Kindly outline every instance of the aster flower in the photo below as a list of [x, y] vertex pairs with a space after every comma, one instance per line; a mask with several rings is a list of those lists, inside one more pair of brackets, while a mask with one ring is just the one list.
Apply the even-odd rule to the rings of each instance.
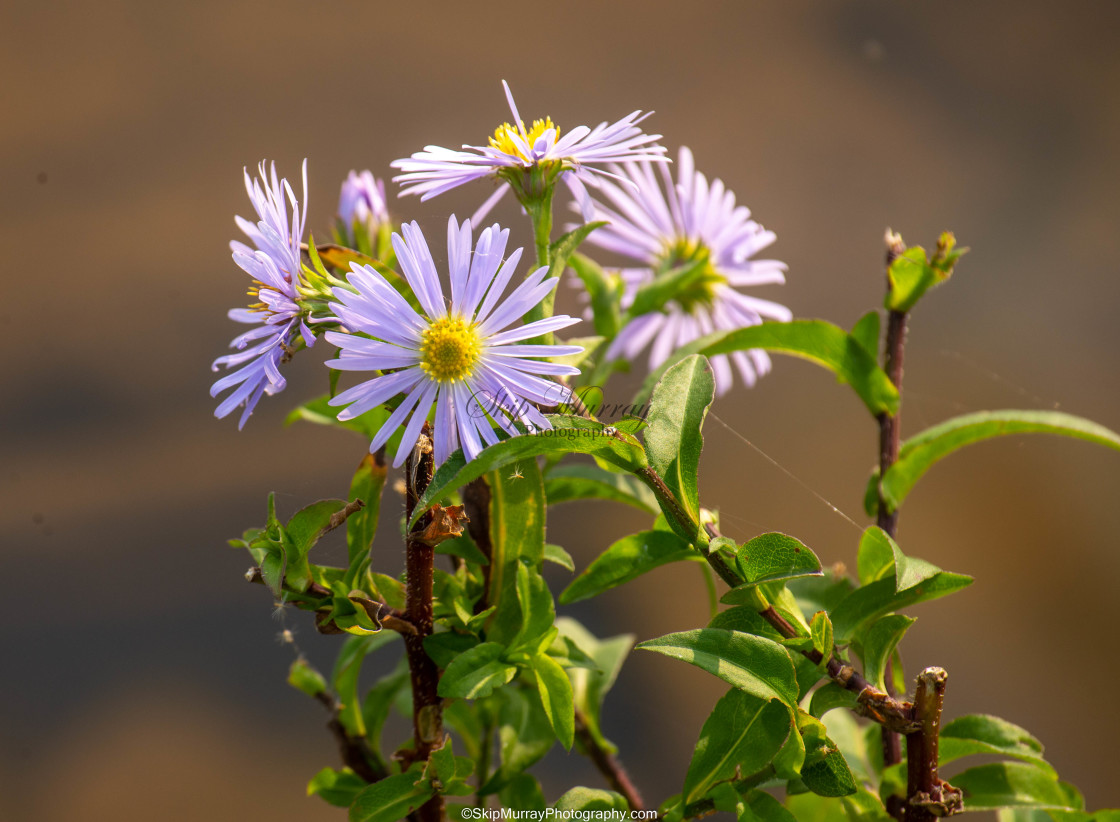
[[326, 340], [340, 348], [340, 356], [326, 364], [338, 370], [383, 372], [331, 398], [330, 405], [347, 405], [338, 419], [355, 418], [401, 393], [404, 397], [372, 440], [371, 451], [379, 450], [399, 427], [406, 426], [393, 465], [400, 466], [416, 442], [422, 426], [434, 406], [434, 459], [438, 466], [460, 446], [469, 460], [499, 439], [491, 420], [511, 435], [552, 427], [535, 405], [554, 406], [571, 400], [569, 389], [545, 377], [576, 375], [579, 369], [537, 359], [580, 353], [579, 346], [518, 344], [525, 340], [577, 323], [579, 318], [556, 316], [517, 327], [509, 328], [556, 287], [557, 279], [547, 279], [547, 266], [532, 272], [505, 300], [501, 299], [523, 252], [516, 248], [503, 263], [509, 232], [497, 225], [484, 229], [473, 247], [470, 220], [459, 226], [453, 214], [447, 226], [451, 297], [447, 303], [425, 238], [415, 222], [405, 225], [391, 238], [400, 266], [424, 313], [417, 313], [374, 267], [352, 264], [348, 280], [351, 289], [336, 287], [330, 308], [349, 333], [327, 331]]
[[384, 181], [375, 178], [369, 170], [358, 172], [352, 170], [342, 184], [338, 208], [338, 216], [341, 236], [352, 241], [359, 230], [364, 231], [369, 238], [377, 238], [381, 226], [387, 226], [390, 222], [386, 198]]
[[[701, 266], [696, 275], [658, 311], [641, 314], [626, 324], [606, 351], [607, 359], [634, 359], [650, 343], [649, 369], [656, 369], [675, 350], [707, 334], [759, 324], [766, 318], [787, 322], [793, 315], [785, 306], [742, 293], [737, 288], [784, 282], [785, 264], [774, 260], [754, 260], [754, 255], [774, 242], [775, 233], [763, 229], [718, 178], [711, 182], [694, 169], [693, 157], [688, 148], [680, 149], [675, 186], [665, 166], [659, 166], [660, 183], [651, 163], [645, 162], [612, 169], [632, 182], [633, 186], [620, 186], [608, 180], [599, 186], [605, 202], [593, 201], [593, 219], [610, 222], [590, 235], [589, 242], [637, 261], [639, 265], [621, 270], [625, 288], [621, 307], [629, 309], [639, 288], [664, 273], [695, 262]], [[711, 359], [718, 393], [725, 393], [732, 384], [732, 361], [748, 387], [770, 370], [770, 360], [762, 349], [716, 356]]]
[[[287, 384], [278, 367], [290, 355], [297, 333], [308, 347], [314, 343], [314, 336], [301, 318], [298, 289], [301, 282], [300, 247], [305, 217], [287, 179], [278, 179], [274, 163], [268, 174], [263, 160], [259, 167], [259, 179], [252, 179], [245, 170], [246, 189], [259, 219], [254, 223], [237, 216], [235, 221], [256, 248], [252, 248], [235, 240], [230, 245], [234, 262], [254, 279], [248, 293], [258, 300], [247, 308], [232, 309], [227, 315], [235, 321], [256, 326], [233, 339], [230, 346], [238, 352], [217, 358], [212, 367], [215, 372], [221, 366], [235, 370], [213, 383], [210, 393], [213, 398], [228, 388], [233, 389], [218, 406], [214, 414], [221, 419], [239, 406], [244, 406], [238, 428], [243, 427], [263, 393], [276, 394]], [[304, 203], [306, 207], [306, 159], [303, 165]]]
[[[494, 176], [511, 184], [523, 204], [551, 189], [557, 178], [563, 179], [581, 204], [588, 203], [585, 183], [596, 184], [596, 176], [612, 176], [588, 163], [626, 163], [639, 159], [663, 161], [664, 146], [651, 145], [662, 135], [646, 135], [637, 125], [649, 115], [636, 111], [612, 124], [604, 122], [594, 128], [579, 126], [563, 134], [549, 118], [537, 120], [528, 129], [520, 116], [507, 83], [503, 84], [514, 124], [505, 123], [498, 127], [486, 146], [464, 145], [461, 151], [431, 145], [407, 159], [396, 160], [391, 165], [404, 173], [392, 178], [403, 186], [401, 195], [418, 194], [426, 200], [473, 180]], [[502, 184], [471, 218], [476, 221], [481, 220], [505, 193], [507, 187]]]

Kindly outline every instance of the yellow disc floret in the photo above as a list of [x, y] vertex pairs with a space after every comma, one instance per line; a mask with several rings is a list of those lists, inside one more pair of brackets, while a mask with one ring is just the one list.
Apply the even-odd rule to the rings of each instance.
[[474, 325], [460, 317], [446, 316], [436, 320], [422, 333], [420, 351], [421, 358], [420, 367], [429, 378], [439, 383], [459, 381], [470, 375], [481, 353], [481, 339]]
[[685, 266], [696, 265], [692, 275], [674, 296], [673, 301], [677, 303], [684, 312], [691, 314], [698, 308], [710, 309], [715, 300], [717, 286], [727, 283], [727, 278], [715, 268], [711, 261], [711, 251], [699, 240], [681, 237], [669, 243], [662, 257], [661, 271], [666, 272]]
[[[521, 132], [524, 128], [524, 122], [520, 123], [522, 130], [516, 129], [507, 122], [498, 127], [489, 142], [492, 147], [506, 154], [518, 157], [528, 162], [532, 159], [524, 155], [511, 135], [521, 136]], [[542, 134], [550, 129], [555, 129], [557, 138], [559, 133], [549, 116], [543, 120], [534, 120], [532, 128], [527, 131], [527, 142], [530, 147], [539, 139]]]

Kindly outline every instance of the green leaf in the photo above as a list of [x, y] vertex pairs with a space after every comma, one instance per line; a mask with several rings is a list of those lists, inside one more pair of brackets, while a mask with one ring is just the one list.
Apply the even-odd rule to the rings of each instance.
[[425, 637], [423, 643], [425, 651], [439, 667], [445, 669], [460, 655], [480, 644], [478, 637], [468, 634], [463, 634], [456, 631], [442, 631]]
[[815, 691], [810, 703], [809, 713], [819, 719], [832, 710], [838, 708], [853, 709], [856, 705], [856, 695], [850, 691], [833, 682], [827, 682]]
[[968, 755], [981, 754], [1005, 755], [1033, 763], [1039, 767], [1054, 773], [1053, 768], [1043, 760], [1043, 746], [1036, 738], [1023, 728], [1000, 718], [987, 715], [966, 715], [954, 719], [942, 727], [939, 742], [939, 764], [945, 764]]
[[340, 705], [339, 721], [350, 734], [360, 737], [366, 734], [361, 700], [358, 695], [358, 682], [362, 665], [366, 656], [377, 649], [393, 642], [394, 638], [391, 631], [364, 636], [348, 637], [339, 651], [331, 677], [336, 697]]
[[609, 811], [613, 810], [625, 813], [628, 819], [630, 808], [624, 797], [615, 792], [584, 787], [575, 787], [561, 796], [553, 806], [557, 809], [563, 811]]
[[[550, 634], [555, 616], [555, 608], [552, 596], [543, 578], [537, 570], [523, 563], [519, 563], [516, 569], [516, 594], [521, 616], [521, 626], [507, 646], [510, 654], [525, 650], [531, 655], [542, 652], [552, 640]], [[493, 631], [489, 636], [493, 637]]]
[[580, 278], [590, 297], [594, 328], [597, 334], [612, 340], [617, 334], [621, 325], [619, 304], [624, 288], [621, 279], [618, 275], [607, 275], [598, 264], [589, 258], [577, 253], [570, 257], [569, 264]]
[[306, 555], [328, 529], [332, 516], [347, 505], [344, 500], [320, 500], [302, 509], [294, 515], [280, 532], [280, 540], [284, 553], [286, 565], [284, 573], [284, 583], [295, 591], [301, 592], [306, 590], [311, 581], [311, 574]]
[[505, 662], [503, 656], [505, 649], [502, 645], [492, 642], [487, 642], [476, 646], [460, 655], [449, 664], [439, 682], [438, 695], [445, 698], [464, 698], [477, 699], [489, 695], [496, 688], [507, 684], [516, 674], [518, 668]]
[[858, 341], [863, 348], [875, 359], [878, 355], [881, 324], [881, 319], [878, 311], [872, 310], [862, 316], [851, 331], [851, 336]]
[[823, 656], [822, 664], [827, 664], [833, 653], [833, 646], [834, 634], [833, 627], [827, 613], [819, 610], [810, 621], [810, 632], [813, 648]]
[[508, 783], [499, 793], [499, 799], [502, 807], [516, 810], [543, 811], [547, 806], [540, 785], [534, 777], [526, 773], [522, 773]]
[[387, 467], [383, 462], [379, 463], [372, 454], [367, 454], [363, 459], [353, 477], [350, 488], [350, 500], [362, 500], [364, 507], [350, 516], [346, 521], [348, 554], [348, 567], [350, 571], [347, 577], [347, 583], [352, 585], [357, 577], [357, 568], [367, 557], [378, 526], [382, 491], [387, 475]]
[[562, 566], [569, 571], [574, 572], [575, 568], [574, 560], [568, 552], [561, 546], [545, 542], [543, 560]]
[[355, 418], [343, 421], [336, 419], [341, 408], [329, 405], [330, 394], [325, 394], [298, 406], [290, 412], [285, 420], [285, 426], [301, 420], [321, 425], [327, 425], [353, 431], [371, 441], [392, 412], [383, 405], [375, 408]]
[[[703, 441], [701, 429], [714, 395], [715, 382], [709, 363], [702, 356], [691, 356], [667, 369], [653, 392], [644, 440], [649, 461], [691, 517], [698, 522], [699, 508], [697, 477]], [[687, 539], [692, 540], [696, 535], [682, 534]]]
[[542, 455], [562, 455], [566, 453], [585, 453], [594, 455], [627, 471], [635, 471], [647, 465], [646, 458], [641, 445], [634, 437], [617, 428], [607, 431], [610, 427], [596, 421], [563, 415], [547, 415], [553, 429], [509, 438], [485, 449], [469, 463], [460, 451], [456, 451], [436, 472], [431, 483], [417, 506], [413, 518], [413, 523], [434, 503], [451, 491], [460, 487], [490, 471], [530, 457]]
[[828, 737], [827, 730], [821, 721], [802, 711], [798, 713], [797, 725], [798, 731], [804, 740], [806, 751], [804, 763], [800, 770], [801, 777], [807, 788], [819, 795], [829, 797], [840, 797], [856, 793], [858, 786], [838, 745]]
[[782, 748], [792, 728], [792, 720], [788, 707], [779, 702], [759, 698], [734, 687], [720, 699], [702, 728], [684, 783], [684, 798], [686, 803], [696, 802], [716, 783], [735, 778], [737, 774], [753, 774], [763, 769]]
[[896, 648], [908, 629], [917, 620], [903, 615], [895, 614], [879, 618], [862, 636], [863, 659], [866, 678], [881, 690], [885, 689], [885, 673], [887, 664]]
[[500, 766], [478, 793], [485, 795], [496, 793], [548, 753], [556, 740], [556, 735], [547, 717], [537, 692], [523, 692], [510, 687], [499, 692], [501, 701], [499, 733], [500, 747]]
[[616, 747], [602, 735], [600, 725], [601, 707], [605, 696], [614, 683], [629, 652], [633, 646], [635, 637], [631, 635], [621, 635], [602, 640], [596, 638], [573, 618], [561, 617], [555, 624], [562, 636], [572, 641], [590, 656], [595, 665], [595, 669], [573, 668], [567, 672], [572, 684], [574, 702], [585, 718], [589, 732], [599, 745], [614, 753]]
[[887, 577], [894, 573], [895, 565], [895, 556], [893, 550], [893, 540], [878, 526], [870, 526], [862, 533], [857, 555], [857, 572], [861, 586]]
[[884, 412], [892, 414], [898, 411], [899, 397], [896, 388], [861, 342], [837, 326], [822, 320], [796, 320], [786, 323], [765, 323], [733, 331], [711, 334], [679, 349], [670, 356], [666, 362], [647, 377], [638, 395], [639, 399], [648, 396], [664, 372], [681, 360], [692, 354], [701, 354], [708, 357], [754, 348], [801, 357], [829, 369], [843, 382], [849, 383], [874, 416]]
[[725, 593], [721, 601], [728, 604], [749, 603], [753, 594], [752, 589], [763, 583], [809, 576], [818, 576], [822, 574], [822, 566], [815, 554], [799, 540], [781, 533], [771, 532], [757, 536], [740, 547], [736, 553], [736, 566], [746, 582]]
[[740, 822], [789, 822], [798, 822], [796, 818], [774, 797], [762, 790], [751, 790], [744, 795], [748, 809], [752, 816], [748, 817], [740, 816]]
[[293, 661], [289, 669], [288, 684], [311, 697], [316, 697], [325, 692], [327, 687], [326, 682], [322, 675], [308, 664], [304, 658], [300, 657]]
[[831, 613], [837, 643], [846, 643], [861, 626], [881, 616], [921, 602], [936, 599], [956, 592], [971, 584], [973, 580], [968, 576], [946, 572], [942, 572], [903, 592], [897, 592], [894, 575], [857, 589], [848, 595]]
[[952, 784], [963, 791], [966, 810], [974, 811], [1021, 807], [1026, 808], [1079, 810], [1070, 804], [1070, 799], [1057, 779], [1051, 771], [1032, 764], [1017, 762], [999, 762], [969, 768], [953, 777]]
[[407, 663], [407, 658], [402, 656], [394, 670], [378, 680], [367, 693], [362, 706], [362, 715], [366, 728], [366, 737], [370, 742], [372, 748], [378, 757], [382, 759], [381, 746], [381, 734], [391, 708], [399, 695], [408, 691], [410, 684], [410, 675]]
[[701, 280], [710, 269], [710, 261], [706, 255], [664, 273], [659, 274], [639, 287], [635, 293], [632, 303], [627, 312], [628, 318], [635, 318], [644, 314], [662, 310], [666, 303], [679, 296], [684, 291]]
[[796, 707], [798, 687], [794, 666], [786, 649], [774, 641], [753, 635], [713, 628], [708, 628], [670, 634], [640, 643], [635, 647], [657, 652], [692, 664], [755, 696], [765, 699], [777, 698], [792, 708]]
[[590, 564], [584, 571], [570, 583], [560, 595], [559, 600], [561, 604], [569, 604], [590, 598], [620, 585], [662, 565], [673, 562], [704, 559], [690, 545], [674, 533], [666, 531], [644, 531], [623, 538], [613, 544]]
[[572, 685], [563, 667], [545, 653], [532, 658], [532, 667], [545, 712], [557, 737], [566, 750], [570, 750], [574, 741], [574, 706]]
[[579, 464], [569, 464], [555, 467], [549, 471], [545, 478], [546, 498], [550, 506], [581, 499], [597, 499], [614, 501], [629, 505], [655, 515], [660, 510], [656, 498], [647, 486], [634, 476], [607, 471], [595, 465]]
[[1065, 436], [1088, 441], [1120, 451], [1120, 435], [1087, 419], [1055, 411], [998, 410], [973, 413], [953, 418], [930, 428], [909, 439], [901, 446], [899, 459], [881, 480], [880, 487], [883, 498], [891, 511], [897, 510], [918, 481], [933, 464], [965, 445], [996, 437], [1014, 434], [1039, 433]]
[[318, 772], [310, 781], [307, 788], [307, 796], [319, 795], [326, 802], [337, 807], [349, 807], [360, 792], [367, 787], [368, 783], [348, 769], [337, 770], [327, 767]]
[[491, 494], [490, 515], [491, 562], [488, 602], [497, 608], [489, 628], [488, 639], [507, 644], [521, 630], [523, 622], [522, 607], [517, 588], [518, 573], [524, 563], [537, 570], [543, 564], [545, 519], [543, 482], [536, 460], [526, 459], [517, 464], [517, 471], [508, 475], [503, 471], [492, 472], [488, 479]]
[[431, 784], [425, 779], [420, 778], [416, 771], [409, 772], [393, 775], [370, 785], [357, 796], [350, 808], [349, 815], [350, 822], [397, 822], [422, 805], [435, 794]]
[[564, 234], [550, 245], [549, 254], [550, 264], [549, 277], [559, 277], [568, 264], [569, 259], [592, 232], [601, 227], [607, 225], [607, 221], [593, 221], [579, 226]]
[[955, 249], [955, 238], [951, 232], [943, 232], [939, 239], [937, 249], [932, 259], [928, 258], [924, 249], [919, 246], [911, 247], [895, 258], [888, 269], [889, 288], [884, 302], [885, 307], [893, 311], [909, 312], [928, 289], [941, 283], [950, 276], [956, 261], [967, 249]]

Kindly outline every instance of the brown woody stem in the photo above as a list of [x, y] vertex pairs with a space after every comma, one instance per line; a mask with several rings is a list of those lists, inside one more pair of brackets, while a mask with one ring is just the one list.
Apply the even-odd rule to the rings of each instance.
[[575, 713], [575, 734], [587, 754], [611, 787], [625, 798], [631, 810], [644, 810], [644, 804], [641, 795], [630, 779], [625, 769], [612, 753], [600, 744], [592, 733], [583, 712], [576, 708]]
[[[412, 527], [406, 540], [406, 598], [405, 617], [416, 629], [416, 634], [404, 635], [412, 688], [414, 745], [411, 751], [404, 752], [406, 770], [412, 762], [427, 760], [434, 748], [439, 747], [443, 740], [442, 708], [438, 690], [439, 673], [437, 666], [424, 650], [423, 640], [433, 632], [433, 604], [434, 548], [417, 538], [430, 524], [430, 517], [426, 511]], [[434, 470], [430, 423], [425, 423], [417, 442], [406, 462], [406, 521], [410, 521], [417, 503], [431, 482]], [[444, 803], [442, 795], [437, 794], [415, 812], [419, 822], [436, 822], [444, 819]]]

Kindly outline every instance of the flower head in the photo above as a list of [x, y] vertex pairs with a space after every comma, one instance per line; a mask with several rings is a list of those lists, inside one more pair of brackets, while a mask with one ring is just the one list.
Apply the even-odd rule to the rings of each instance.
[[556, 316], [509, 329], [556, 286], [557, 279], [547, 279], [547, 266], [532, 272], [505, 300], [501, 298], [522, 255], [519, 248], [504, 259], [509, 232], [497, 225], [484, 229], [473, 247], [470, 220], [459, 226], [453, 214], [447, 226], [451, 297], [447, 302], [427, 243], [417, 223], [405, 224], [391, 239], [403, 273], [424, 312], [419, 314], [373, 267], [353, 264], [347, 281], [353, 290], [337, 287], [331, 309], [349, 333], [326, 331], [326, 340], [340, 348], [339, 357], [326, 363], [339, 370], [383, 372], [333, 397], [330, 405], [347, 405], [338, 419], [355, 418], [399, 394], [405, 395], [371, 442], [371, 451], [379, 450], [402, 424], [405, 430], [393, 464], [399, 466], [410, 452], [429, 413], [435, 408], [434, 460], [438, 465], [460, 446], [471, 460], [486, 446], [499, 441], [491, 420], [511, 435], [522, 433], [517, 424], [531, 431], [552, 427], [535, 405], [554, 406], [571, 400], [569, 389], [545, 377], [579, 374], [576, 368], [537, 359], [575, 354], [583, 350], [577, 346], [517, 344], [578, 322], [578, 318]]
[[[253, 248], [235, 240], [230, 243], [234, 262], [254, 279], [248, 293], [256, 300], [247, 308], [232, 309], [228, 315], [234, 321], [256, 326], [233, 339], [230, 346], [238, 352], [218, 358], [212, 366], [216, 372], [221, 365], [234, 370], [214, 383], [210, 391], [212, 398], [228, 388], [233, 389], [218, 406], [214, 414], [221, 419], [239, 406], [244, 406], [238, 426], [243, 427], [261, 396], [279, 392], [287, 384], [278, 367], [290, 354], [297, 332], [308, 346], [314, 344], [314, 336], [301, 318], [298, 289], [301, 282], [301, 244], [305, 217], [287, 179], [278, 179], [274, 163], [269, 174], [263, 161], [259, 167], [259, 179], [252, 179], [245, 170], [246, 188], [258, 217], [256, 224], [237, 216], [235, 221], [253, 244]], [[306, 203], [306, 160], [303, 165], [304, 207]]]
[[[784, 282], [785, 264], [774, 260], [756, 260], [751, 257], [775, 241], [774, 233], [763, 229], [718, 178], [710, 183], [695, 168], [690, 150], [680, 149], [675, 186], [665, 166], [660, 166], [660, 183], [650, 162], [612, 169], [630, 180], [634, 186], [620, 186], [608, 180], [599, 186], [606, 203], [593, 201], [594, 219], [610, 222], [590, 235], [589, 242], [637, 261], [640, 265], [621, 270], [626, 289], [622, 299], [623, 309], [632, 305], [638, 289], [661, 274], [688, 264], [697, 264], [696, 273], [663, 309], [639, 315], [626, 325], [608, 348], [607, 359], [633, 359], [652, 341], [649, 363], [654, 370], [676, 349], [710, 333], [759, 324], [766, 318], [787, 322], [793, 315], [786, 306], [740, 293], [739, 287]], [[718, 392], [722, 394], [732, 385], [732, 360], [748, 387], [771, 368], [765, 351], [751, 349], [711, 358]]]
[[[530, 127], [521, 119], [508, 85], [503, 82], [513, 121], [499, 126], [485, 147], [465, 145], [461, 151], [431, 145], [407, 159], [396, 160], [391, 165], [404, 173], [392, 178], [403, 185], [401, 194], [418, 194], [426, 200], [470, 181], [490, 176], [501, 178], [512, 186], [524, 203], [527, 197], [540, 196], [542, 186], [551, 189], [557, 178], [563, 179], [581, 204], [587, 204], [586, 183], [596, 184], [595, 175], [611, 176], [589, 164], [608, 163], [626, 163], [640, 159], [663, 161], [664, 147], [652, 145], [662, 135], [646, 135], [637, 125], [649, 115], [636, 111], [612, 124], [604, 122], [594, 128], [579, 126], [562, 134], [549, 117], [534, 121]], [[507, 190], [503, 184], [476, 212], [472, 219], [481, 220]]]
[[350, 230], [355, 223], [366, 227], [371, 235], [376, 234], [378, 227], [390, 221], [386, 200], [384, 181], [375, 178], [369, 170], [358, 172], [352, 170], [342, 184], [338, 209], [338, 217], [345, 227]]

